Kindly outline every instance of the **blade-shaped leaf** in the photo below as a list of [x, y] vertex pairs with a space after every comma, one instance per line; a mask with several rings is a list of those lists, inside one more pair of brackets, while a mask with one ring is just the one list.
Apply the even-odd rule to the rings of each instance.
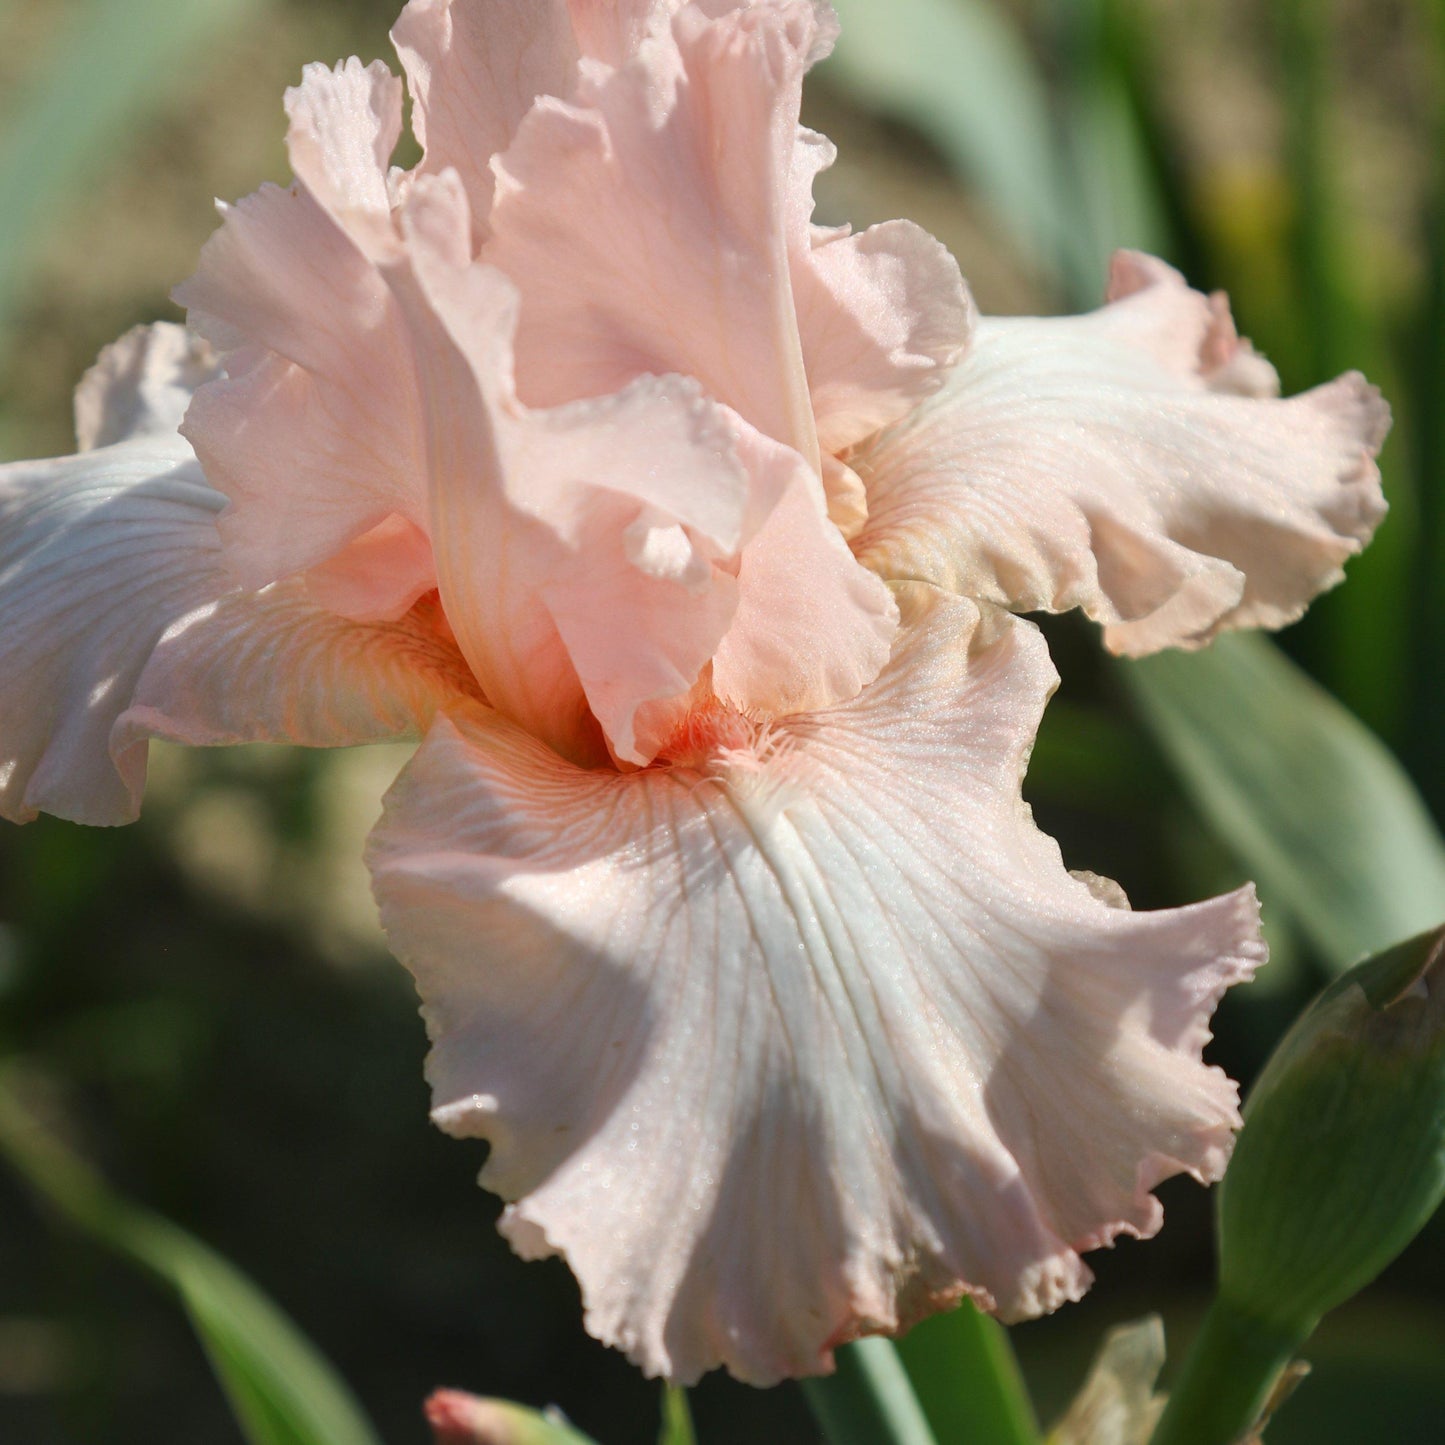
[[1054, 269], [1074, 236], [1060, 208], [1047, 94], [1040, 74], [1023, 41], [994, 4], [962, 0], [836, 0], [842, 27], [836, 50], [822, 73], [870, 105], [910, 122], [927, 135], [998, 216], [1032, 261]]
[[0, 1153], [69, 1222], [173, 1288], [185, 1307], [250, 1445], [380, 1445], [350, 1392], [317, 1350], [273, 1303], [221, 1256], [174, 1224], [113, 1194], [94, 1172], [55, 1141], [21, 1105], [6, 1082], [0, 1080]]
[[893, 1343], [875, 1335], [844, 1346], [836, 1352], [836, 1372], [830, 1376], [803, 1380], [801, 1387], [829, 1445], [938, 1445]]
[[11, 128], [0, 140], [0, 327], [4, 324], [21, 266], [29, 258], [54, 210], [81, 181], [96, 171], [133, 127], [189, 70], [191, 60], [222, 28], [260, 0], [86, 0], [64, 26], [44, 62], [10, 101]]
[[1033, 1410], [1005, 1328], [966, 1300], [957, 1309], [934, 1316], [915, 1327], [899, 1343], [898, 1349], [933, 1433], [940, 1442], [988, 1441], [990, 1445], [1030, 1445], [1039, 1438]]
[[1445, 917], [1445, 843], [1403, 768], [1369, 730], [1262, 637], [1236, 634], [1196, 654], [1167, 653], [1119, 666], [1120, 674], [1203, 815], [1258, 879], [1267, 901], [1287, 907], [1323, 957], [1341, 970], [1371, 952], [1437, 924]]

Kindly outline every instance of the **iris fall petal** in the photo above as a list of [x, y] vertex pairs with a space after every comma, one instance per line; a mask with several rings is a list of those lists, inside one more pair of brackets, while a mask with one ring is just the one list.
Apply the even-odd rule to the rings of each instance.
[[484, 708], [441, 719], [390, 796], [369, 855], [390, 941], [416, 976], [434, 1046], [428, 1069], [439, 1124], [492, 1142], [482, 1182], [512, 1201], [500, 1227], [524, 1255], [563, 1253], [581, 1281], [590, 1328], [650, 1371], [688, 1382], [718, 1363], [756, 1384], [828, 1368], [832, 1347], [866, 1330], [891, 1330], [965, 1292], [1014, 1319], [1078, 1296], [1089, 1279], [1078, 1252], [1160, 1224], [1151, 1186], [1179, 1170], [1216, 1178], [1237, 1122], [1234, 1085], [1199, 1061], [1213, 1002], [1263, 957], [1250, 889], [1186, 909], [1140, 915], [1108, 904], [1071, 876], [1019, 797], [1023, 763], [1054, 675], [1038, 633], [1005, 615], [921, 586], [903, 590], [905, 624], [888, 670], [854, 703], [753, 728], [722, 718], [688, 765], [623, 776], [574, 768]]

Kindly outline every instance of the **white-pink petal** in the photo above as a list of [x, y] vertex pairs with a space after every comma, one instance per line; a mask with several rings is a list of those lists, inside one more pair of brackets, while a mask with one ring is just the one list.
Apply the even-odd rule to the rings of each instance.
[[74, 400], [77, 450], [82, 452], [145, 436], [173, 437], [197, 388], [219, 375], [219, 365], [212, 348], [199, 336], [171, 323], [136, 326], [105, 348], [78, 385]]
[[144, 748], [110, 754], [112, 724], [130, 703], [138, 678], [158, 640], [173, 621], [214, 597], [218, 548], [214, 519], [224, 500], [207, 485], [188, 447], [174, 435], [108, 446], [76, 457], [0, 466], [0, 600], [6, 621], [0, 640], [0, 816], [23, 823], [43, 811], [88, 824], [117, 824], [135, 817], [144, 780]]
[[974, 320], [972, 303], [952, 256], [940, 243], [911, 222], [892, 220], [855, 235], [826, 236], [794, 261], [794, 290], [812, 400], [823, 452], [840, 453], [905, 415], [940, 388], [966, 348]]
[[1388, 426], [1388, 410], [1376, 391], [1354, 373], [1285, 401], [1269, 396], [1274, 373], [1236, 336], [1223, 303], [1192, 292], [1170, 267], [1129, 255], [1116, 262], [1114, 300], [1099, 311], [1068, 319], [985, 319], [943, 393], [851, 458], [867, 487], [869, 520], [854, 549], [883, 576], [919, 578], [1021, 610], [1080, 608], [1103, 624], [1110, 649], [1138, 655], [1171, 645], [1198, 646], [1227, 626], [1281, 626], [1299, 616], [1315, 594], [1341, 580], [1343, 563], [1366, 543], [1385, 509], [1374, 459]]
[[304, 67], [302, 84], [286, 91], [285, 105], [289, 123], [287, 145], [294, 176], [343, 226], [361, 226], [389, 216], [388, 166], [402, 131], [403, 85], [381, 61], [364, 66], [354, 57], [333, 68], [314, 63]]
[[0, 467], [0, 603], [7, 623], [0, 641], [0, 817], [26, 822], [41, 810], [93, 825], [129, 822], [138, 811], [149, 735], [197, 743], [268, 741], [337, 745], [419, 734], [439, 707], [479, 694], [436, 609], [417, 607], [394, 625], [360, 626], [318, 608], [299, 579], [252, 593], [238, 589], [223, 560], [216, 520], [226, 500], [209, 486], [188, 444], [159, 425], [182, 410], [186, 374], [203, 363], [178, 327], [161, 325], [129, 336], [106, 352], [80, 388], [84, 439], [116, 439], [76, 456]]
[[850, 705], [759, 726], [725, 712], [698, 717], [694, 764], [623, 775], [574, 768], [496, 714], [480, 708], [442, 718], [392, 793], [369, 854], [392, 945], [416, 976], [434, 1049], [428, 1064], [438, 1124], [492, 1141], [482, 1183], [510, 1200], [501, 1227], [522, 1255], [563, 1254], [581, 1282], [589, 1328], [649, 1371], [686, 1382], [720, 1363], [755, 1384], [828, 1369], [834, 1346], [865, 1331], [892, 1331], [968, 1292], [1009, 1319], [1039, 1313], [1080, 1294], [1090, 1278], [1078, 1252], [1161, 1222], [1150, 1188], [1175, 1171], [1218, 1177], [1237, 1121], [1234, 1086], [1199, 1058], [1217, 995], [1264, 956], [1249, 890], [1185, 909], [1140, 915], [1107, 904], [1064, 870], [1056, 846], [1034, 828], [1018, 785], [1053, 671], [1032, 627], [922, 586], [902, 589], [905, 623], [889, 670]]

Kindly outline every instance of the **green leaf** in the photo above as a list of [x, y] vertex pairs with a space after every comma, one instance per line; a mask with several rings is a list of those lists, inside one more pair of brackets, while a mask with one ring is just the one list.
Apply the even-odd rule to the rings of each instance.
[[250, 1445], [380, 1445], [376, 1435], [342, 1381], [316, 1349], [266, 1296], [222, 1257], [176, 1225], [114, 1194], [91, 1169], [52, 1139], [19, 1102], [8, 1080], [0, 1080], [0, 1153], [70, 1223], [173, 1289], [186, 1309]]
[[1373, 734], [1263, 637], [1234, 634], [1193, 655], [1173, 652], [1119, 665], [1120, 674], [1204, 817], [1258, 880], [1270, 903], [1287, 908], [1323, 958], [1339, 970], [1363, 956], [1439, 923], [1445, 915], [1445, 844], [1404, 770]]
[[100, 168], [150, 110], [176, 88], [175, 81], [191, 72], [198, 54], [218, 54], [213, 44], [222, 28], [262, 0], [87, 0], [64, 26], [46, 60], [11, 100], [12, 127], [0, 141], [0, 332], [6, 322], [18, 280], [59, 205]]
[[939, 1442], [986, 1442], [990, 1445], [1030, 1445], [1038, 1439], [1037, 1423], [1005, 1328], [966, 1300], [956, 1309], [933, 1317], [914, 1327], [897, 1347], [932, 1431]]
[[1123, 53], [1114, 43], [1111, 0], [1053, 0], [1044, 7], [1060, 94], [1057, 146], [1063, 162], [1058, 184], [1068, 217], [1071, 242], [1058, 256], [1067, 297], [1080, 306], [1098, 305], [1112, 252], [1123, 246], [1164, 254], [1170, 250], [1166, 206], [1138, 116]]
[[[1378, 270], [1378, 258], [1368, 253], [1358, 232], [1358, 207], [1346, 198], [1342, 180], [1341, 90], [1344, 36], [1333, 8], [1313, 0], [1284, 0], [1272, 7], [1271, 26], [1284, 87], [1285, 153], [1294, 193], [1289, 262], [1298, 287], [1293, 309], [1308, 346], [1308, 371], [1297, 380], [1311, 384], [1356, 367], [1391, 394], [1395, 384], [1384, 342], [1394, 324], [1366, 301], [1364, 281]], [[1421, 536], [1414, 479], [1409, 467], [1393, 465], [1401, 442], [1386, 450], [1382, 468], [1391, 514], [1368, 549], [1350, 567], [1350, 584], [1322, 602], [1310, 625], [1328, 642], [1320, 647], [1316, 670], [1357, 714], [1391, 741], [1398, 738], [1408, 697], [1411, 614], [1418, 605], [1416, 555]]]
[[879, 1337], [869, 1337], [837, 1349], [834, 1375], [802, 1380], [803, 1392], [830, 1445], [938, 1445], [892, 1341]]
[[1009, 229], [1015, 241], [1036, 264], [1055, 270], [1076, 234], [1061, 211], [1047, 93], [1035, 62], [1020, 37], [995, 4], [964, 0], [836, 0], [842, 26], [837, 48], [821, 73], [873, 107], [910, 122], [931, 139], [962, 176]]
[[696, 1436], [687, 1401], [686, 1391], [678, 1387], [668, 1385], [664, 1387], [662, 1403], [662, 1424], [658, 1445], [696, 1445]]

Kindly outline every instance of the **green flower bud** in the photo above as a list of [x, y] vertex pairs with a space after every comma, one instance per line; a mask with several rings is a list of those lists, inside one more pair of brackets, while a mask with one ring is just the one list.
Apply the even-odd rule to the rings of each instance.
[[1263, 1420], [1303, 1373], [1289, 1363], [1321, 1317], [1370, 1282], [1410, 1241], [1445, 1197], [1445, 930], [1443, 926], [1361, 964], [1325, 991], [1286, 1034], [1251, 1093], [1240, 1138], [1219, 1195], [1220, 1285], [1153, 1439], [1153, 1445], [1218, 1445], [1256, 1439]]
[[1445, 927], [1400, 945], [1354, 968], [1323, 993], [1285, 1036], [1250, 1095], [1241, 1134], [1219, 1200], [1220, 1298], [1239, 1312], [1286, 1337], [1305, 1338], [1322, 1315], [1349, 1299], [1398, 1255], [1445, 1197], [1445, 933]]

